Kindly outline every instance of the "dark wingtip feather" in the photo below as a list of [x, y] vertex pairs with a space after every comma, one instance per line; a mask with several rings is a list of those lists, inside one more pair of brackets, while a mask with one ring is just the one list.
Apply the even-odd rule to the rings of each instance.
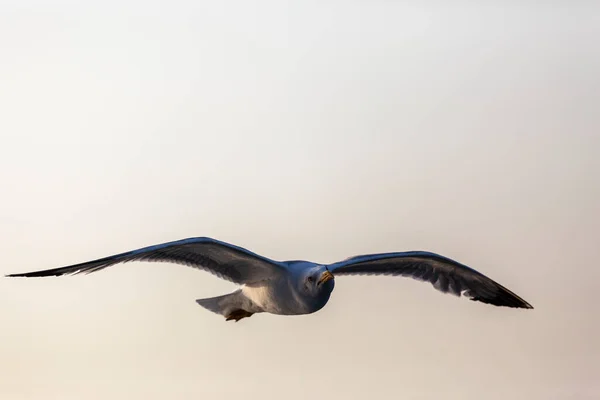
[[35, 272], [33, 272], [31, 273], [12, 274], [6, 275], [4, 276], [9, 278], [20, 277], [35, 277], [54, 276], [58, 276], [61, 274], [56, 274], [48, 275], [46, 274], [42, 275]]
[[28, 277], [35, 276], [31, 274], [33, 273], [22, 273], [18, 274], [9, 274], [4, 276], [10, 278], [13, 277]]
[[501, 307], [519, 308], [524, 309], [534, 309], [534, 307], [528, 303], [526, 302], [505, 302], [499, 301], [496, 299], [492, 300], [475, 297], [470, 299], [470, 300], [475, 301], [479, 301], [488, 304]]
[[5, 277], [41, 277], [58, 276], [72, 274], [74, 273], [71, 271], [65, 270], [65, 268], [58, 268], [56, 269], [44, 270], [25, 273], [21, 273], [5, 275]]
[[514, 308], [531, 309], [535, 308], [533, 306], [512, 292], [502, 286], [498, 285], [500, 290], [492, 296], [476, 296], [469, 298], [474, 301], [478, 301], [496, 306], [500, 306]]

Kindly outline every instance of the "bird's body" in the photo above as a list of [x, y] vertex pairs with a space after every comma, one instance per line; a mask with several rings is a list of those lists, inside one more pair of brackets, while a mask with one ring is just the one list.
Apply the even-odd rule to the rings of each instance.
[[291, 284], [288, 279], [278, 279], [267, 283], [258, 285], [245, 285], [241, 287], [241, 293], [250, 301], [255, 305], [255, 312], [264, 312], [281, 315], [293, 315], [306, 314], [314, 311], [310, 305], [302, 301], [302, 297], [298, 295]]
[[323, 265], [307, 261], [275, 261], [230, 244], [209, 238], [202, 237], [181, 240], [147, 247], [71, 266], [27, 273], [7, 275], [13, 277], [32, 277], [55, 276], [94, 272], [112, 265], [133, 261], [152, 261], [177, 263], [201, 269], [240, 285], [239, 289], [232, 293], [212, 298], [198, 299], [197, 303], [209, 310], [222, 315], [228, 320], [238, 320], [262, 312], [281, 315], [300, 315], [314, 313], [326, 305], [335, 286], [335, 275], [399, 275], [430, 282], [439, 291], [494, 305], [518, 308], [533, 308], [530, 304], [502, 286], [478, 272], [457, 262], [434, 253], [418, 251], [374, 254], [353, 257], [333, 264]]
[[241, 289], [228, 295], [213, 298], [196, 300], [199, 304], [212, 311], [222, 314], [227, 317], [237, 310], [242, 310], [251, 314], [264, 312], [279, 315], [300, 315], [313, 313], [324, 307], [329, 299], [335, 283], [332, 275], [324, 275], [332, 277], [320, 284], [317, 296], [306, 295], [303, 284], [299, 285], [298, 282], [304, 282], [303, 275], [310, 271], [315, 271], [314, 282], [327, 271], [326, 267], [307, 262], [288, 262], [288, 273], [275, 276], [271, 279], [255, 283], [241, 285]]

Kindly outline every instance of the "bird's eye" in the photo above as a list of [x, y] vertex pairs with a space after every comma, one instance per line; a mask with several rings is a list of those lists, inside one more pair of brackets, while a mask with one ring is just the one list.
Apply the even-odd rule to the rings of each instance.
[[311, 276], [310, 275], [307, 279], [309, 283], [313, 283], [314, 282], [314, 278]]

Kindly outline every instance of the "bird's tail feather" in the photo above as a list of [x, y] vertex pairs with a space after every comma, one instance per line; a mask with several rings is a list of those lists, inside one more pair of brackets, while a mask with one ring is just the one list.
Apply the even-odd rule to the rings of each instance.
[[220, 296], [210, 298], [198, 299], [195, 301], [203, 307], [208, 310], [221, 315], [227, 315], [234, 310], [247, 308], [248, 299], [244, 295], [240, 289], [232, 293]]

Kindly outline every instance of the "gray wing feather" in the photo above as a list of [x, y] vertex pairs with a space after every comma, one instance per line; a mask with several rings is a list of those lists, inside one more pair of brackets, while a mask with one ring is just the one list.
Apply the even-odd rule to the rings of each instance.
[[464, 295], [472, 300], [499, 306], [518, 308], [533, 308], [531, 305], [515, 294], [496, 282], [475, 270], [455, 261], [437, 254], [423, 251], [410, 251], [412, 252], [386, 253], [358, 256], [327, 266], [334, 275], [384, 275], [403, 276], [431, 283], [439, 291], [459, 296]]
[[254, 283], [272, 278], [285, 270], [285, 265], [276, 261], [258, 255], [240, 247], [206, 237], [186, 239], [155, 245], [78, 264], [58, 268], [25, 273], [6, 275], [10, 277], [38, 277], [68, 275], [94, 272], [116, 264], [134, 261], [167, 262], [184, 265], [207, 271], [223, 279], [239, 284]]

